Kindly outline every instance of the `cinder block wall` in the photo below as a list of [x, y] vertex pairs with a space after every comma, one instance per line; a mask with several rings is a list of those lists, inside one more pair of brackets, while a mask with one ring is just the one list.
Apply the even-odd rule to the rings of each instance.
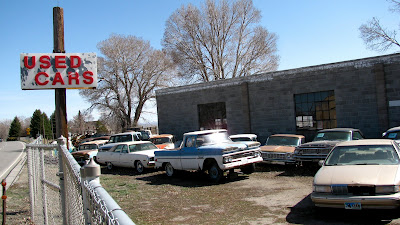
[[[158, 122], [160, 133], [170, 133], [176, 135], [178, 139], [182, 137], [183, 133], [199, 129], [197, 105], [218, 102], [225, 102], [228, 127], [229, 134], [246, 133], [254, 133], [258, 135], [260, 141], [264, 143], [269, 135], [277, 133], [302, 133], [296, 130], [294, 96], [296, 94], [334, 90], [335, 95], [337, 124], [338, 127], [349, 127], [361, 129], [367, 138], [379, 138], [382, 132], [388, 128], [395, 126], [400, 126], [400, 88], [400, 54], [383, 56], [322, 65], [256, 75], [245, 77], [164, 89], [157, 91]], [[312, 138], [313, 132], [307, 132], [308, 139]]]

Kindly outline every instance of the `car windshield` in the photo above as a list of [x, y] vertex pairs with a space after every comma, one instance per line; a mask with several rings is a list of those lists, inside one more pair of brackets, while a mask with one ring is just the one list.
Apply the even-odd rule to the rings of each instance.
[[400, 131], [398, 131], [394, 132], [386, 133], [383, 137], [384, 139], [388, 139], [399, 140], [400, 138]]
[[172, 143], [171, 139], [167, 137], [162, 137], [164, 138], [151, 138], [150, 141], [155, 144], [161, 144], [168, 143]]
[[292, 137], [276, 136], [272, 136], [267, 139], [266, 145], [284, 146], [298, 146], [299, 144], [299, 138]]
[[78, 151], [83, 150], [89, 150], [96, 149], [98, 148], [96, 144], [82, 144], [84, 145], [80, 145], [78, 148]]
[[351, 140], [351, 132], [337, 131], [331, 131], [327, 132], [319, 132], [313, 141], [321, 141], [326, 140], [337, 141], [335, 140], [343, 141], [347, 141]]
[[211, 133], [199, 135], [197, 136], [196, 145], [199, 146], [209, 145], [221, 143], [231, 142], [231, 140], [229, 138], [227, 133], [225, 132], [219, 132], [217, 133]]
[[333, 149], [327, 158], [325, 164], [326, 166], [339, 165], [394, 165], [399, 164], [399, 158], [397, 153], [392, 145], [362, 145], [358, 146], [339, 146]]

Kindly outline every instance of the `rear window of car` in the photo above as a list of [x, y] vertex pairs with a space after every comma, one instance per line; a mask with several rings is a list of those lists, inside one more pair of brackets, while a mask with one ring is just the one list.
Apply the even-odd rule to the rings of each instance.
[[383, 137], [383, 138], [388, 139], [399, 140], [400, 138], [400, 131], [396, 131], [398, 132], [394, 132], [386, 133]]

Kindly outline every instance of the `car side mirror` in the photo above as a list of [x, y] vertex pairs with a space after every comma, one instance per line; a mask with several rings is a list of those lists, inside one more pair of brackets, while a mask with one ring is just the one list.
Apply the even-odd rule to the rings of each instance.
[[326, 161], [324, 160], [320, 160], [318, 163], [318, 164], [320, 167], [323, 166], [324, 162]]

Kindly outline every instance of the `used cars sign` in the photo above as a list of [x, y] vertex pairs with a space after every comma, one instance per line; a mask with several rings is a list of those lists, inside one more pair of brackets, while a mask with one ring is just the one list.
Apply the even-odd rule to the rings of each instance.
[[44, 89], [52, 89], [61, 88], [74, 89], [97, 88], [97, 57], [95, 53], [50, 53], [52, 54], [44, 53], [22, 53], [20, 56], [21, 82], [21, 87], [23, 90]]

